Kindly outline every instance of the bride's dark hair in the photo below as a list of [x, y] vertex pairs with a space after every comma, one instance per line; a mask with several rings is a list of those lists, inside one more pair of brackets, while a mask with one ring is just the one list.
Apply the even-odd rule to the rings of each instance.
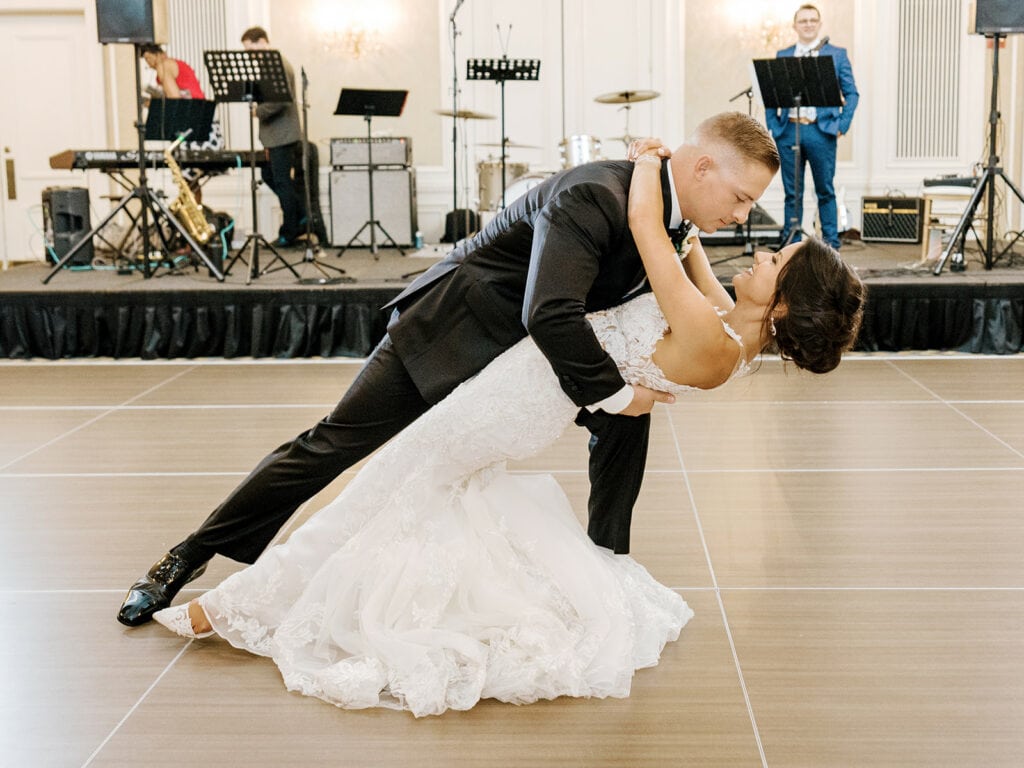
[[842, 260], [838, 252], [817, 238], [810, 238], [795, 252], [780, 272], [774, 296], [765, 316], [765, 324], [770, 327], [774, 315], [774, 342], [783, 359], [792, 361], [800, 368], [817, 373], [828, 373], [839, 364], [843, 352], [851, 348], [856, 341], [863, 315], [866, 291], [864, 284], [854, 270]]

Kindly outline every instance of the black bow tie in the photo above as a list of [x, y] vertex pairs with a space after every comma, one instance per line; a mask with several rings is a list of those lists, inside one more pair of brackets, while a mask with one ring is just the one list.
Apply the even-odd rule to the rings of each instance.
[[689, 222], [683, 221], [679, 228], [669, 228], [668, 232], [671, 242], [678, 252], [685, 241], [686, 236], [690, 227]]

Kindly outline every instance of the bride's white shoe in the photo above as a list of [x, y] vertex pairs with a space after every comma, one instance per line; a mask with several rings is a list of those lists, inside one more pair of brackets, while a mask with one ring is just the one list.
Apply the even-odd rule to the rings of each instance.
[[154, 612], [153, 617], [156, 621], [176, 634], [187, 638], [200, 639], [212, 636], [216, 633], [212, 630], [198, 634], [193, 630], [191, 619], [188, 611], [189, 602]]

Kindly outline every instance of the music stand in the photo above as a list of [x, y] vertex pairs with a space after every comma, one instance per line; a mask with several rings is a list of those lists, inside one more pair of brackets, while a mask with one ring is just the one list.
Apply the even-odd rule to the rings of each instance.
[[[142, 118], [141, 73], [140, 69], [141, 45], [135, 44], [135, 69], [137, 101], [136, 129], [138, 138], [139, 182], [131, 191], [103, 220], [80, 240], [54, 267], [41, 282], [46, 285], [55, 274], [74, 258], [78, 251], [91, 241], [111, 220], [134, 200], [140, 201], [139, 216], [128, 213], [133, 228], [137, 226], [141, 235], [143, 271], [146, 280], [154, 275], [154, 270], [150, 262], [150, 218], [162, 245], [161, 253], [166, 254], [170, 249], [170, 241], [160, 225], [161, 217], [180, 235], [218, 281], [223, 282], [225, 276], [211, 261], [203, 248], [171, 212], [160, 197], [151, 191], [147, 183], [145, 141], [149, 134], [149, 122], [144, 124]], [[205, 107], [186, 107], [181, 110], [182, 115], [193, 115], [192, 110], [202, 111]], [[168, 133], [154, 138], [179, 138]], [[209, 135], [210, 125], [207, 121], [205, 135]], [[182, 117], [178, 126], [183, 125], [186, 118]], [[176, 102], [187, 102], [192, 100], [170, 100]], [[154, 120], [154, 133], [159, 123]], [[186, 132], [194, 126], [186, 125]], [[127, 239], [127, 234], [122, 239], [122, 245]]]
[[[259, 232], [257, 198], [258, 181], [256, 177], [254, 116], [252, 105], [259, 103], [291, 102], [293, 98], [280, 52], [275, 50], [263, 50], [235, 51], [204, 51], [204, 58], [216, 102], [241, 102], [249, 105], [251, 204], [253, 230], [232, 258], [225, 271], [226, 276], [240, 257], [248, 265], [247, 285], [266, 271], [275, 261], [279, 261], [299, 279], [300, 275]], [[262, 273], [259, 268], [259, 250], [261, 246], [271, 251], [274, 256]], [[250, 248], [250, 257], [247, 262], [243, 255]]]
[[145, 129], [145, 140], [174, 140], [189, 132], [193, 140], [204, 141], [211, 131], [216, 102], [202, 99], [177, 99], [153, 98], [150, 103]]
[[[804, 107], [841, 107], [843, 102], [833, 58], [829, 56], [803, 56], [753, 60], [754, 70], [763, 103], [766, 109], [797, 109]], [[809, 236], [802, 228], [803, 194], [803, 180], [804, 174], [800, 141], [800, 122], [796, 120], [794, 146], [794, 203], [793, 214], [787, 223], [788, 237], [780, 247], [784, 247], [795, 240], [797, 234]]]
[[334, 115], [360, 115], [367, 123], [367, 157], [369, 202], [369, 218], [338, 253], [339, 257], [357, 240], [365, 229], [369, 227], [371, 252], [377, 260], [376, 228], [381, 230], [385, 237], [384, 243], [389, 243], [405, 256], [405, 251], [399, 246], [375, 217], [373, 179], [374, 167], [372, 153], [373, 142], [372, 135], [372, 120], [374, 116], [397, 117], [401, 115], [408, 94], [408, 90], [375, 90], [348, 88], [342, 88]]
[[541, 61], [537, 59], [510, 59], [505, 55], [499, 59], [489, 58], [467, 59], [467, 80], [488, 81], [495, 81], [499, 83], [501, 92], [500, 98], [501, 116], [501, 141], [502, 153], [501, 157], [502, 197], [501, 207], [505, 208], [506, 184], [506, 161], [508, 154], [508, 137], [505, 132], [505, 83], [510, 80], [519, 81], [538, 81]]

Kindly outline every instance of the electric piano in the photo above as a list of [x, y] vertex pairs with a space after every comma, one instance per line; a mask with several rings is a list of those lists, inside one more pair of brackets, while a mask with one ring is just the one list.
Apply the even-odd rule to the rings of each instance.
[[[55, 169], [76, 170], [98, 170], [106, 172], [124, 171], [138, 168], [138, 150], [117, 150], [101, 149], [83, 150], [69, 149], [49, 157], [50, 167]], [[183, 150], [174, 155], [181, 168], [191, 168], [209, 173], [223, 172], [235, 168], [249, 168], [252, 151], [214, 150]], [[145, 154], [146, 168], [166, 168], [162, 150], [148, 150]], [[258, 149], [255, 153], [255, 165], [264, 166], [268, 162], [264, 151]]]

